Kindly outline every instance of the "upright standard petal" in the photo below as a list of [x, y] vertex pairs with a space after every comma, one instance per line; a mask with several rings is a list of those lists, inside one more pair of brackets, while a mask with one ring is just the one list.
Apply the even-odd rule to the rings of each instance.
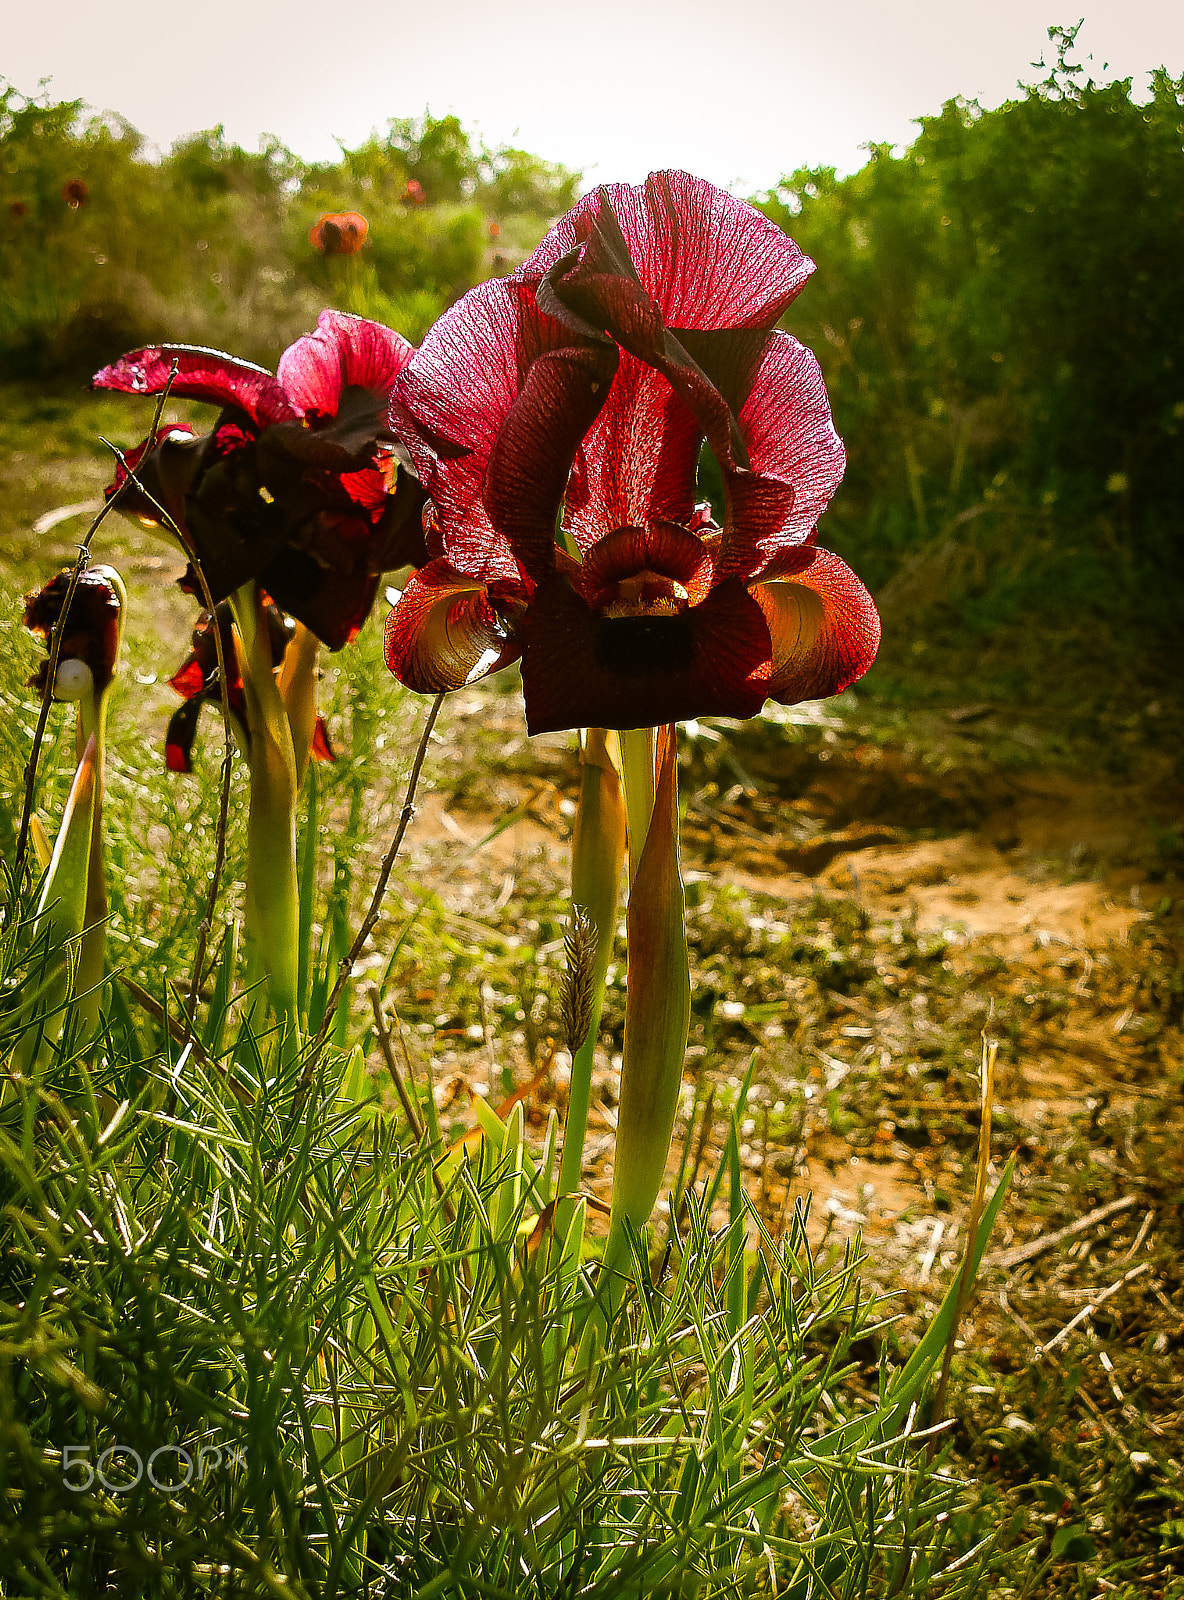
[[[498, 507], [535, 550], [541, 537], [537, 525], [542, 500], [549, 502], [551, 536], [572, 454], [607, 391], [616, 352], [605, 346], [594, 352], [537, 309], [532, 294], [503, 280], [493, 280], [471, 291], [438, 321], [396, 383], [390, 420], [435, 508], [445, 554], [455, 569], [482, 582], [519, 581], [520, 569], [515, 551], [492, 512], [486, 494], [491, 461], [508, 420], [510, 424], [500, 445], [498, 468], [504, 487]], [[531, 486], [531, 472], [519, 470], [529, 459], [531, 439], [539, 453], [545, 487]], [[529, 494], [529, 501], [510, 508], [511, 485]]]
[[174, 396], [239, 408], [259, 427], [293, 418], [298, 414], [276, 379], [264, 369], [219, 351], [187, 345], [164, 345], [131, 352], [93, 376], [92, 387], [112, 389], [129, 394], [160, 394], [167, 387], [175, 360], [178, 372], [168, 391]]
[[282, 354], [277, 371], [277, 379], [296, 410], [304, 415], [317, 414], [331, 418], [337, 414], [345, 388], [352, 385], [386, 397], [414, 354], [414, 347], [399, 333], [361, 317], [329, 309], [320, 312], [316, 331], [299, 339]]
[[695, 478], [702, 433], [694, 416], [676, 395], [664, 375], [624, 353], [607, 399], [576, 455], [564, 505], [564, 522], [583, 551], [608, 531], [621, 526], [642, 526], [658, 521], [687, 524], [694, 512]]
[[516, 281], [535, 286], [555, 263], [590, 237], [595, 222], [604, 220], [605, 207], [612, 210], [640, 283], [657, 304], [667, 325], [673, 328], [771, 327], [802, 288], [815, 266], [779, 228], [748, 204], [683, 171], [653, 172], [642, 186], [604, 185], [590, 192], [551, 230], [525, 264], [513, 275]]

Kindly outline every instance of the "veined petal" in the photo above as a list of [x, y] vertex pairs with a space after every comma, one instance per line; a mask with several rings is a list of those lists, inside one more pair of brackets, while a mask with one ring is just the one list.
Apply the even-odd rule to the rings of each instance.
[[683, 527], [667, 522], [657, 522], [645, 527], [617, 527], [589, 549], [584, 563], [572, 574], [575, 587], [591, 607], [604, 610], [613, 603], [632, 598], [644, 608], [646, 597], [637, 587], [654, 589], [672, 597], [672, 584], [680, 585], [683, 599], [695, 606], [705, 599], [713, 584], [714, 568], [711, 553], [700, 538]]
[[[454, 567], [481, 583], [519, 580], [519, 568], [507, 539], [494, 526], [484, 502], [486, 473], [498, 433], [520, 390], [523, 373], [544, 346], [544, 320], [527, 293], [500, 279], [478, 285], [447, 311], [430, 330], [416, 356], [396, 381], [390, 414], [391, 427], [406, 448], [426, 492], [435, 505], [445, 551]], [[552, 323], [551, 347], [565, 341]]]
[[664, 375], [624, 352], [607, 399], [577, 453], [565, 499], [564, 521], [583, 550], [611, 529], [623, 526], [643, 526], [656, 521], [686, 524], [693, 513], [695, 476], [702, 432], [694, 416], [678, 398]]
[[260, 427], [298, 415], [277, 379], [260, 367], [211, 348], [182, 345], [163, 345], [130, 352], [96, 374], [91, 386], [133, 394], [159, 394], [167, 387], [174, 359], [179, 369], [169, 391], [172, 396], [237, 407]]
[[[547, 350], [533, 360], [523, 375], [520, 391], [506, 415], [490, 452], [484, 495], [485, 506], [492, 523], [506, 537], [522, 570], [535, 582], [544, 580], [556, 567], [555, 523], [565, 495], [574, 456], [609, 391], [617, 361], [617, 350], [607, 343]], [[446, 533], [445, 550], [451, 548]]]
[[399, 333], [361, 317], [329, 309], [321, 311], [315, 332], [296, 341], [281, 357], [276, 377], [298, 414], [336, 415], [345, 387], [352, 385], [386, 396], [414, 354], [414, 347]]
[[750, 576], [759, 573], [784, 550], [807, 542], [842, 479], [846, 461], [844, 447], [834, 428], [821, 370], [813, 354], [786, 333], [771, 334], [738, 415], [754, 475], [792, 485], [792, 500], [779, 521], [765, 516], [749, 517], [739, 504], [724, 539], [723, 567], [745, 570]]
[[[704, 328], [770, 327], [802, 288], [815, 266], [780, 229], [748, 204], [683, 171], [653, 172], [642, 186], [606, 185], [589, 192], [548, 234], [527, 262], [513, 275], [516, 281], [535, 286], [560, 258], [588, 239], [607, 207], [613, 212], [640, 284], [657, 305], [668, 326]], [[589, 270], [604, 270], [594, 254], [588, 263]]]
[[786, 705], [836, 694], [863, 675], [874, 661], [880, 640], [880, 622], [873, 601], [860, 581], [841, 559], [829, 551], [812, 548], [783, 561], [784, 575], [755, 584], [750, 592], [764, 614], [772, 644], [772, 664], [766, 690], [768, 696]]
[[537, 588], [521, 625], [523, 689], [530, 733], [584, 726], [624, 729], [651, 726], [703, 715], [754, 716], [766, 698], [771, 651], [763, 612], [738, 579], [715, 585], [703, 603], [676, 615], [606, 617], [589, 607], [564, 576], [558, 574]]
[[[420, 693], [435, 693], [455, 689], [514, 661], [521, 651], [516, 638], [509, 638], [485, 585], [457, 571], [446, 561], [437, 559], [414, 575], [387, 620], [385, 636], [386, 663], [404, 685]], [[525, 604], [525, 592], [520, 592], [519, 603]]]

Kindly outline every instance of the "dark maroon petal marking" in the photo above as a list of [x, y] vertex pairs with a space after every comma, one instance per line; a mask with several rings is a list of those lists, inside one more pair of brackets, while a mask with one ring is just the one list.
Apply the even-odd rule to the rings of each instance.
[[767, 695], [785, 704], [835, 695], [862, 676], [875, 660], [880, 638], [880, 622], [872, 599], [860, 581], [841, 559], [826, 550], [808, 549], [785, 559], [783, 566], [799, 568], [783, 577], [754, 585], [751, 595], [764, 612], [772, 645], [772, 662]]
[[703, 603], [675, 616], [607, 618], [590, 608], [559, 574], [537, 589], [521, 627], [523, 687], [530, 733], [586, 726], [625, 728], [652, 726], [702, 715], [753, 716], [765, 700], [771, 643], [761, 609], [736, 579], [717, 586]]
[[331, 650], [335, 651], [354, 640], [369, 614], [377, 593], [379, 577], [364, 570], [346, 574], [326, 569], [312, 554], [288, 545], [260, 573], [259, 580], [280, 608], [301, 622]]
[[398, 333], [372, 321], [335, 310], [321, 311], [315, 332], [296, 341], [280, 358], [276, 376], [297, 413], [336, 416], [345, 387], [354, 386], [387, 398], [397, 376], [411, 361], [415, 348]]
[[237, 407], [259, 426], [294, 417], [297, 413], [278, 382], [263, 369], [216, 350], [184, 345], [163, 345], [129, 353], [96, 374], [91, 385], [132, 394], [160, 394], [166, 387], [175, 358], [179, 372], [169, 391], [173, 396]]
[[501, 617], [508, 604], [525, 605], [525, 591], [502, 596], [500, 607], [495, 607], [485, 586], [452, 568], [445, 560], [437, 560], [413, 576], [387, 621], [385, 636], [386, 661], [392, 672], [409, 688], [426, 694], [459, 688], [475, 676], [484, 676], [515, 660], [520, 652], [517, 640], [507, 636]]

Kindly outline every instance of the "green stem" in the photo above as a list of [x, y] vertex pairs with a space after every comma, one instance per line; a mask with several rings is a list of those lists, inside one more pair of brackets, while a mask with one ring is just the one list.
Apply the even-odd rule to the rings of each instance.
[[100, 1020], [101, 984], [104, 972], [106, 925], [108, 912], [102, 830], [102, 813], [104, 794], [105, 744], [109, 691], [110, 685], [101, 692], [85, 694], [78, 706], [77, 752], [80, 762], [92, 735], [95, 739], [95, 781], [90, 851], [88, 860], [86, 901], [75, 988], [80, 997], [78, 1011], [84, 1033], [92, 1035]]
[[603, 1003], [606, 974], [613, 947], [626, 836], [625, 810], [620, 779], [605, 729], [585, 729], [581, 744], [581, 788], [572, 846], [572, 903], [583, 908], [595, 929], [596, 943], [592, 979], [592, 1012], [588, 1032], [573, 1057], [557, 1192], [562, 1201], [556, 1217], [556, 1236], [561, 1243], [569, 1227], [580, 1182], [591, 1089], [592, 1066]]
[[252, 581], [232, 593], [231, 602], [238, 633], [249, 737], [250, 799], [246, 900], [248, 927], [267, 974], [268, 996], [283, 1038], [282, 1054], [299, 1052], [298, 989], [298, 908], [296, 862], [296, 763], [290, 725], [274, 674], [268, 631], [262, 620], [256, 584]]
[[[652, 753], [645, 763], [634, 753], [625, 754], [626, 736], [622, 735], [626, 804], [630, 818], [630, 894], [628, 912], [628, 987], [609, 1238], [604, 1256], [609, 1314], [620, 1286], [612, 1269], [619, 1265], [627, 1243], [627, 1224], [644, 1231], [662, 1185], [678, 1104], [690, 1017], [690, 980], [683, 891], [679, 863], [675, 728], [647, 731], [643, 751]], [[642, 780], [641, 797], [630, 797], [630, 781], [636, 773]], [[642, 818], [647, 800], [651, 810], [642, 836]]]
[[628, 840], [631, 883], [636, 875], [653, 811], [655, 795], [654, 751], [655, 730], [650, 728], [619, 731], [622, 778], [628, 826]]

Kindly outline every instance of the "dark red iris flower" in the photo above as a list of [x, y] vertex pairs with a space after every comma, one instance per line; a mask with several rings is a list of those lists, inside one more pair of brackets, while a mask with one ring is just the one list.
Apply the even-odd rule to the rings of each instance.
[[358, 212], [322, 214], [310, 229], [309, 240], [320, 253], [327, 255], [350, 255], [358, 253], [362, 248], [368, 233], [368, 220]]
[[[421, 514], [425, 495], [411, 470], [401, 469], [391, 492], [396, 447], [385, 416], [393, 384], [415, 351], [401, 335], [365, 319], [326, 309], [320, 315], [316, 332], [297, 341], [282, 355], [276, 374], [221, 352], [188, 346], [158, 346], [132, 352], [94, 376], [94, 386], [135, 394], [159, 394], [167, 385], [174, 360], [179, 371], [169, 393], [222, 406], [212, 432], [198, 436], [182, 425], [166, 427], [126, 456], [138, 479], [122, 493], [118, 509], [156, 528], [166, 527], [163, 509], [195, 550], [216, 603], [248, 580], [258, 580], [284, 609], [335, 650], [355, 636], [372, 607], [382, 573], [425, 560]], [[128, 476], [122, 466], [106, 494], [111, 497]], [[190, 571], [182, 585], [197, 595], [197, 581]]]
[[[185, 702], [171, 717], [166, 734], [166, 762], [170, 771], [186, 773], [192, 772], [192, 747], [201, 710], [207, 704], [220, 708], [221, 698], [216, 647], [211, 613], [203, 609], [194, 628], [190, 652], [169, 682]], [[228, 672], [227, 701], [236, 724], [236, 732], [243, 749], [249, 751], [244, 687], [233, 643], [231, 606], [225, 601], [216, 607], [217, 622]], [[280, 664], [295, 628], [275, 603], [265, 596], [264, 609], [273, 663]], [[312, 758], [328, 762], [335, 759], [323, 719], [317, 716], [311, 749]]]
[[[440, 319], [395, 387], [391, 416], [431, 499], [425, 517], [432, 560], [412, 578], [387, 623], [387, 661], [401, 681], [423, 693], [455, 688], [520, 657], [528, 723], [532, 733], [576, 726], [641, 727], [708, 714], [748, 717], [770, 698], [786, 703], [834, 694], [866, 672], [878, 648], [879, 620], [865, 588], [841, 560], [816, 545], [817, 522], [841, 478], [845, 461], [815, 357], [774, 325], [814, 268], [790, 239], [752, 207], [684, 173], [664, 171], [640, 186], [603, 186], [582, 199], [513, 276], [477, 286]], [[695, 500], [697, 466], [705, 439], [720, 466], [726, 494], [721, 526]]]

